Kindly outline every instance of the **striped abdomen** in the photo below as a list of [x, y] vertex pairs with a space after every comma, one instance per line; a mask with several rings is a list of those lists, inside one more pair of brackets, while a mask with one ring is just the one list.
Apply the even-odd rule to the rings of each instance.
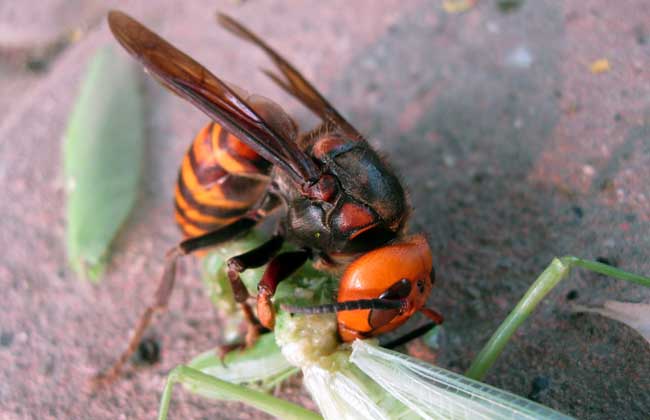
[[237, 138], [215, 123], [210, 123], [199, 132], [184, 157], [179, 174], [175, 192], [175, 218], [181, 229], [187, 236], [192, 237], [208, 232], [231, 222], [245, 214], [260, 198], [266, 189], [271, 165]]

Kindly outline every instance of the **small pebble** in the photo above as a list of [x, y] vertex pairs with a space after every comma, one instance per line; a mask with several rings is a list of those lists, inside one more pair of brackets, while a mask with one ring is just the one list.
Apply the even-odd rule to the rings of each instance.
[[601, 58], [592, 62], [590, 65], [590, 71], [594, 74], [599, 74], [608, 72], [611, 68], [610, 62], [606, 59], [605, 58]]
[[513, 123], [513, 127], [516, 129], [521, 129], [523, 126], [524, 125], [522, 119], [517, 117]]
[[592, 176], [595, 174], [595, 170], [593, 166], [589, 165], [584, 165], [582, 169], [584, 174], [588, 176]]
[[487, 31], [493, 34], [497, 34], [500, 33], [500, 28], [498, 24], [494, 22], [488, 22], [486, 25], [486, 27]]
[[443, 157], [443, 163], [448, 167], [454, 167], [456, 163], [456, 158], [453, 156], [449, 154], [444, 154]]
[[506, 64], [512, 67], [520, 68], [525, 69], [530, 68], [534, 60], [532, 55], [528, 48], [521, 46], [511, 51], [506, 58]]

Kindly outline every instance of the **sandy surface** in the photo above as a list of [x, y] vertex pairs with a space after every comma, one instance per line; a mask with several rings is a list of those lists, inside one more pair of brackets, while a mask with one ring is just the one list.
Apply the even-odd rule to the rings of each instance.
[[[301, 122], [312, 123], [307, 112], [276, 89], [257, 69], [269, 66], [261, 55], [215, 26], [212, 15], [217, 8], [242, 20], [287, 55], [394, 164], [409, 187], [415, 210], [411, 229], [426, 232], [431, 240], [439, 282], [431, 301], [446, 317], [446, 342], [438, 360], [442, 366], [461, 372], [505, 315], [554, 255], [573, 254], [588, 258], [601, 257], [631, 271], [650, 274], [650, 186], [650, 4], [646, 1], [525, 1], [521, 8], [505, 13], [492, 1], [483, 1], [465, 14], [449, 15], [433, 0], [394, 1], [330, 1], [195, 1], [188, 5], [165, 0], [150, 8], [145, 2], [111, 2], [142, 20], [228, 80], [278, 100]], [[167, 371], [219, 342], [219, 323], [189, 263], [168, 312], [150, 332], [161, 341], [163, 360], [153, 368], [137, 370], [102, 393], [89, 393], [83, 386], [90, 375], [113, 360], [154, 288], [166, 250], [180, 237], [172, 221], [172, 185], [183, 150], [205, 120], [204, 116], [146, 80], [148, 144], [142, 195], [134, 214], [116, 241], [108, 275], [99, 286], [79, 281], [66, 265], [64, 246], [64, 201], [59, 142], [87, 59], [101, 44], [113, 42], [103, 21], [108, 2], [46, 0], [33, 8], [14, 1], [0, 4], [0, 244], [0, 337], [0, 418], [153, 418]], [[650, 300], [650, 290], [578, 271], [552, 293], [508, 347], [486, 381], [581, 418], [646, 418], [650, 410], [650, 347], [631, 329], [596, 315], [572, 315], [571, 303], [597, 304], [609, 299], [638, 302]], [[236, 404], [208, 403], [179, 391], [174, 395], [172, 418], [259, 418], [260, 414]], [[288, 399], [306, 401], [298, 380], [282, 391]], [[607, 58], [611, 70], [594, 75], [589, 64]], [[61, 46], [58, 39], [81, 28], [79, 42]], [[548, 386], [536, 393], [532, 388], [546, 382]]]

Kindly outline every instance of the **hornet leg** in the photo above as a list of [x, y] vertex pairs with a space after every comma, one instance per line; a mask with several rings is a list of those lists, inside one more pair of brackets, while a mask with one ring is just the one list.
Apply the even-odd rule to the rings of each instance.
[[261, 280], [258, 286], [257, 305], [258, 315], [262, 324], [266, 327], [270, 329], [274, 328], [275, 314], [271, 301], [279, 283], [288, 277], [305, 263], [312, 253], [307, 250], [300, 250], [283, 253], [277, 256], [269, 263]]
[[252, 309], [246, 301], [249, 296], [248, 292], [239, 275], [247, 269], [260, 267], [268, 263], [281, 248], [284, 241], [283, 235], [276, 235], [258, 247], [243, 254], [230, 258], [227, 262], [227, 274], [231, 284], [235, 300], [240, 306], [247, 322], [246, 348], [254, 343], [263, 329], [253, 313]]
[[218, 245], [247, 232], [256, 225], [260, 218], [257, 213], [243, 217], [215, 231], [183, 241], [167, 253], [164, 271], [155, 294], [153, 303], [149, 305], [141, 316], [129, 340], [127, 347], [116, 362], [107, 370], [98, 374], [92, 379], [96, 385], [113, 382], [119, 375], [122, 369], [137, 348], [147, 327], [151, 322], [155, 314], [166, 309], [170, 297], [175, 283], [176, 269], [178, 258], [194, 251]]

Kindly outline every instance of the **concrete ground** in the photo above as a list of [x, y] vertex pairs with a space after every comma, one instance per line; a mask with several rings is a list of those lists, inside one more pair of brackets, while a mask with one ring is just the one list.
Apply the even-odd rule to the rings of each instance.
[[[587, 258], [603, 258], [629, 271], [650, 274], [650, 186], [650, 4], [646, 0], [480, 1], [466, 13], [450, 14], [435, 0], [238, 1], [150, 2], [109, 2], [45, 0], [36, 7], [17, 2], [0, 3], [0, 291], [0, 418], [154, 418], [164, 380], [170, 368], [219, 343], [219, 324], [190, 263], [168, 310], [152, 331], [162, 344], [163, 361], [151, 369], [139, 369], [99, 394], [83, 387], [89, 376], [112, 361], [153, 290], [162, 265], [164, 252], [180, 238], [172, 219], [172, 186], [183, 151], [206, 118], [147, 79], [144, 85], [149, 106], [147, 156], [141, 199], [130, 221], [116, 241], [107, 277], [99, 286], [79, 281], [67, 266], [63, 244], [65, 220], [60, 141], [85, 63], [99, 45], [113, 42], [103, 20], [109, 4], [129, 12], [190, 53], [223, 78], [275, 99], [302, 122], [312, 123], [307, 111], [281, 93], [257, 69], [269, 65], [261, 54], [216, 27], [212, 13], [219, 9], [239, 18], [288, 56], [393, 163], [410, 189], [414, 211], [411, 229], [429, 234], [439, 280], [431, 303], [446, 316], [446, 340], [437, 361], [444, 367], [461, 372], [525, 290], [555, 255], [573, 254]], [[572, 303], [595, 304], [608, 300], [639, 302], [650, 300], [649, 290], [578, 270], [553, 292], [514, 339], [486, 381], [582, 419], [647, 418], [650, 410], [650, 346], [631, 328], [596, 315], [572, 315]], [[172, 418], [261, 418], [261, 414], [240, 405], [207, 402], [179, 391], [174, 394]], [[296, 379], [283, 389], [282, 396], [312, 406]], [[82, 28], [80, 40], [70, 45], [60, 41], [66, 33]], [[594, 73], [592, 63], [607, 59], [609, 70]]]

